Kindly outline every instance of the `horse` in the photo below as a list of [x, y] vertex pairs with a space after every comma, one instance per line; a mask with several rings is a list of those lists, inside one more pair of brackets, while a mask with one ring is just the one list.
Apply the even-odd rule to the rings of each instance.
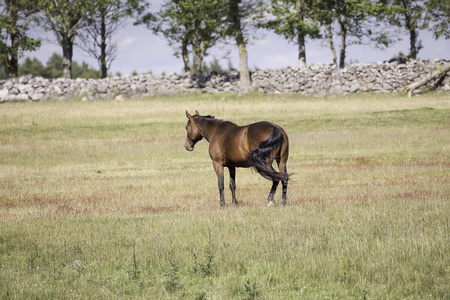
[[[286, 132], [278, 125], [265, 121], [259, 122], [244, 126], [239, 126], [229, 121], [220, 120], [211, 115], [201, 116], [196, 110], [194, 115], [189, 114], [186, 110], [188, 121], [186, 126], [187, 136], [185, 144], [185, 149], [193, 152], [195, 144], [204, 138], [209, 142], [209, 153], [212, 160], [214, 169], [217, 175], [220, 198], [220, 205], [225, 207], [224, 188], [224, 167], [229, 168], [230, 180], [229, 185], [232, 195], [232, 203], [238, 205], [235, 194], [236, 185], [235, 176], [237, 167], [246, 168], [250, 167], [254, 169], [265, 178], [272, 181], [272, 187], [267, 199], [269, 206], [275, 204], [274, 199], [274, 195], [281, 180], [282, 184], [282, 205], [286, 204], [288, 181], [289, 177], [286, 166], [289, 154], [289, 141]], [[272, 164], [274, 160], [278, 163], [279, 173], [273, 168]]]

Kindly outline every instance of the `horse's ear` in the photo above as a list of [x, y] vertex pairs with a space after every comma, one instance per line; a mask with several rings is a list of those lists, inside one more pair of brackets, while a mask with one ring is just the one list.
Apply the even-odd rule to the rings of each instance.
[[193, 117], [187, 112], [189, 111], [186, 111], [186, 115], [188, 119], [191, 119]]
[[195, 115], [199, 115], [199, 113], [196, 109], [195, 114]]

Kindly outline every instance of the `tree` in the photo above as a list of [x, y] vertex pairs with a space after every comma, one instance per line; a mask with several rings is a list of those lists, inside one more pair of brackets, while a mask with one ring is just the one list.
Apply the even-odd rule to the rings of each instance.
[[45, 29], [51, 31], [55, 34], [59, 44], [62, 47], [63, 57], [62, 63], [64, 78], [68, 79], [72, 78], [72, 62], [74, 42], [77, 35], [77, 31], [85, 25], [86, 18], [89, 5], [91, 5], [91, 1], [87, 0], [40, 0], [40, 8], [42, 13]]
[[381, 25], [382, 15], [388, 12], [385, 5], [368, 0], [328, 0], [321, 2], [322, 8], [322, 12], [319, 17], [322, 23], [326, 28], [327, 38], [330, 43], [330, 47], [333, 54], [333, 59], [336, 64], [337, 61], [334, 44], [333, 32], [336, 31], [340, 38], [339, 61], [339, 68], [345, 67], [346, 51], [348, 46], [355, 44], [370, 44], [380, 49], [382, 49], [394, 42], [386, 28]]
[[87, 63], [83, 61], [80, 66], [77, 62], [73, 62], [73, 77], [76, 78], [91, 78], [96, 79], [101, 78], [101, 74], [102, 75], [100, 70], [92, 69]]
[[275, 18], [258, 25], [261, 27], [271, 29], [277, 34], [283, 36], [290, 41], [296, 43], [298, 46], [298, 67], [306, 67], [306, 39], [309, 35], [310, 38], [316, 38], [320, 37], [320, 31], [319, 24], [316, 19], [315, 12], [316, 1], [312, 0], [271, 0], [271, 6], [269, 10], [270, 14]]
[[[45, 78], [58, 78], [62, 77], [63, 73], [62, 62], [64, 58], [56, 53], [52, 53], [54, 54], [49, 58], [45, 67], [43, 65], [37, 58], [29, 59], [31, 58], [26, 58], [24, 62], [20, 65], [19, 72], [21, 76], [30, 74], [34, 76], [41, 76]], [[101, 78], [101, 73], [99, 70], [93, 69], [85, 62], [82, 62], [80, 66], [77, 62], [72, 62], [73, 78]]]
[[39, 76], [48, 77], [44, 75], [45, 73], [45, 68], [41, 62], [36, 58], [30, 59], [28, 56], [20, 66], [19, 71], [19, 76], [24, 76], [29, 74], [35, 76]]
[[64, 58], [56, 53], [53, 53], [46, 63], [45, 74], [48, 78], [59, 78], [63, 76], [63, 68], [62, 63]]
[[219, 60], [215, 57], [214, 57], [212, 61], [209, 64], [209, 65], [206, 63], [203, 64], [202, 69], [204, 73], [214, 72], [219, 74], [229, 72], [233, 69], [232, 63], [230, 59], [228, 61], [227, 68], [223, 68], [220, 64]]
[[[428, 28], [431, 16], [427, 11], [427, 7], [425, 4], [429, 1], [415, 0], [384, 0], [383, 3], [393, 9], [393, 13], [386, 15], [390, 23], [401, 28], [405, 28], [409, 34], [410, 48], [409, 58], [416, 59], [419, 52], [423, 47], [420, 39], [419, 38], [419, 30]], [[447, 19], [448, 17], [448, 10], [447, 12]]]
[[427, 10], [432, 20], [433, 25], [430, 28], [434, 35], [435, 39], [437, 39], [443, 36], [447, 39], [450, 39], [450, 1], [446, 0], [431, 0], [427, 2]]
[[117, 57], [118, 52], [117, 45], [118, 41], [115, 37], [118, 30], [124, 25], [125, 19], [135, 13], [139, 14], [146, 10], [149, 5], [146, 1], [138, 0], [93, 0], [88, 10], [87, 18], [87, 25], [80, 30], [80, 47], [92, 57], [97, 59], [102, 74], [102, 78], [106, 78], [108, 70], [113, 62]]
[[247, 42], [251, 35], [251, 27], [256, 25], [259, 21], [252, 22], [252, 20], [260, 18], [265, 8], [263, 1], [259, 0], [227, 0], [227, 12], [227, 25], [224, 31], [224, 35], [233, 38], [238, 48], [239, 58], [240, 88], [240, 93], [247, 93], [253, 90], [251, 83], [248, 62]]
[[37, 49], [40, 45], [40, 41], [27, 36], [27, 32], [29, 29], [31, 16], [36, 13], [35, 6], [36, 4], [34, 0], [5, 0], [0, 3], [0, 9], [2, 12], [0, 16], [0, 60], [3, 65], [7, 77], [17, 77], [19, 72], [18, 68], [19, 68], [18, 60], [24, 51], [32, 51]]
[[[157, 14], [148, 15], [142, 19], [155, 34], [163, 35], [175, 50], [175, 55], [182, 57], [185, 71], [196, 75], [202, 74], [202, 62], [208, 51], [221, 38], [224, 16], [224, 6], [223, 1], [193, 0], [172, 0], [165, 3]], [[190, 53], [192, 57], [192, 63], [189, 55]]]

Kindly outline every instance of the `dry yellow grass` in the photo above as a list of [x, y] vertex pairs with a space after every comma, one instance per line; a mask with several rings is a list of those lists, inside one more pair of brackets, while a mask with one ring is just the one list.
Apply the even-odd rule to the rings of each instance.
[[[450, 98], [432, 94], [410, 98], [395, 96], [365, 96], [319, 99], [298, 97], [253, 95], [244, 97], [229, 95], [148, 98], [133, 101], [21, 103], [8, 103], [0, 105], [0, 298], [155, 298], [240, 299], [255, 296], [268, 299], [329, 298], [446, 298], [450, 296], [448, 281], [449, 274], [450, 152]], [[216, 178], [207, 150], [207, 141], [201, 141], [193, 152], [184, 151], [186, 109], [244, 124], [266, 119], [279, 124], [288, 132], [291, 147], [288, 171], [294, 173], [288, 188], [288, 206], [268, 208], [266, 200], [271, 184], [250, 169], [237, 169], [237, 198], [243, 204], [220, 209]], [[227, 205], [231, 202], [230, 192], [226, 190]], [[275, 198], [280, 202], [280, 190]]]

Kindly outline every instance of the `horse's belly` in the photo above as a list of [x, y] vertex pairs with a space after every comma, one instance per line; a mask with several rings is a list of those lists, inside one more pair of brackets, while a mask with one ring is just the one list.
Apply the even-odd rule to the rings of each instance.
[[248, 154], [246, 150], [239, 147], [236, 147], [232, 149], [227, 149], [225, 157], [225, 163], [227, 166], [242, 167], [250, 167], [249, 163], [248, 162]]
[[226, 161], [225, 166], [230, 166], [235, 167], [246, 168], [250, 167], [250, 166], [247, 160], [243, 161]]

